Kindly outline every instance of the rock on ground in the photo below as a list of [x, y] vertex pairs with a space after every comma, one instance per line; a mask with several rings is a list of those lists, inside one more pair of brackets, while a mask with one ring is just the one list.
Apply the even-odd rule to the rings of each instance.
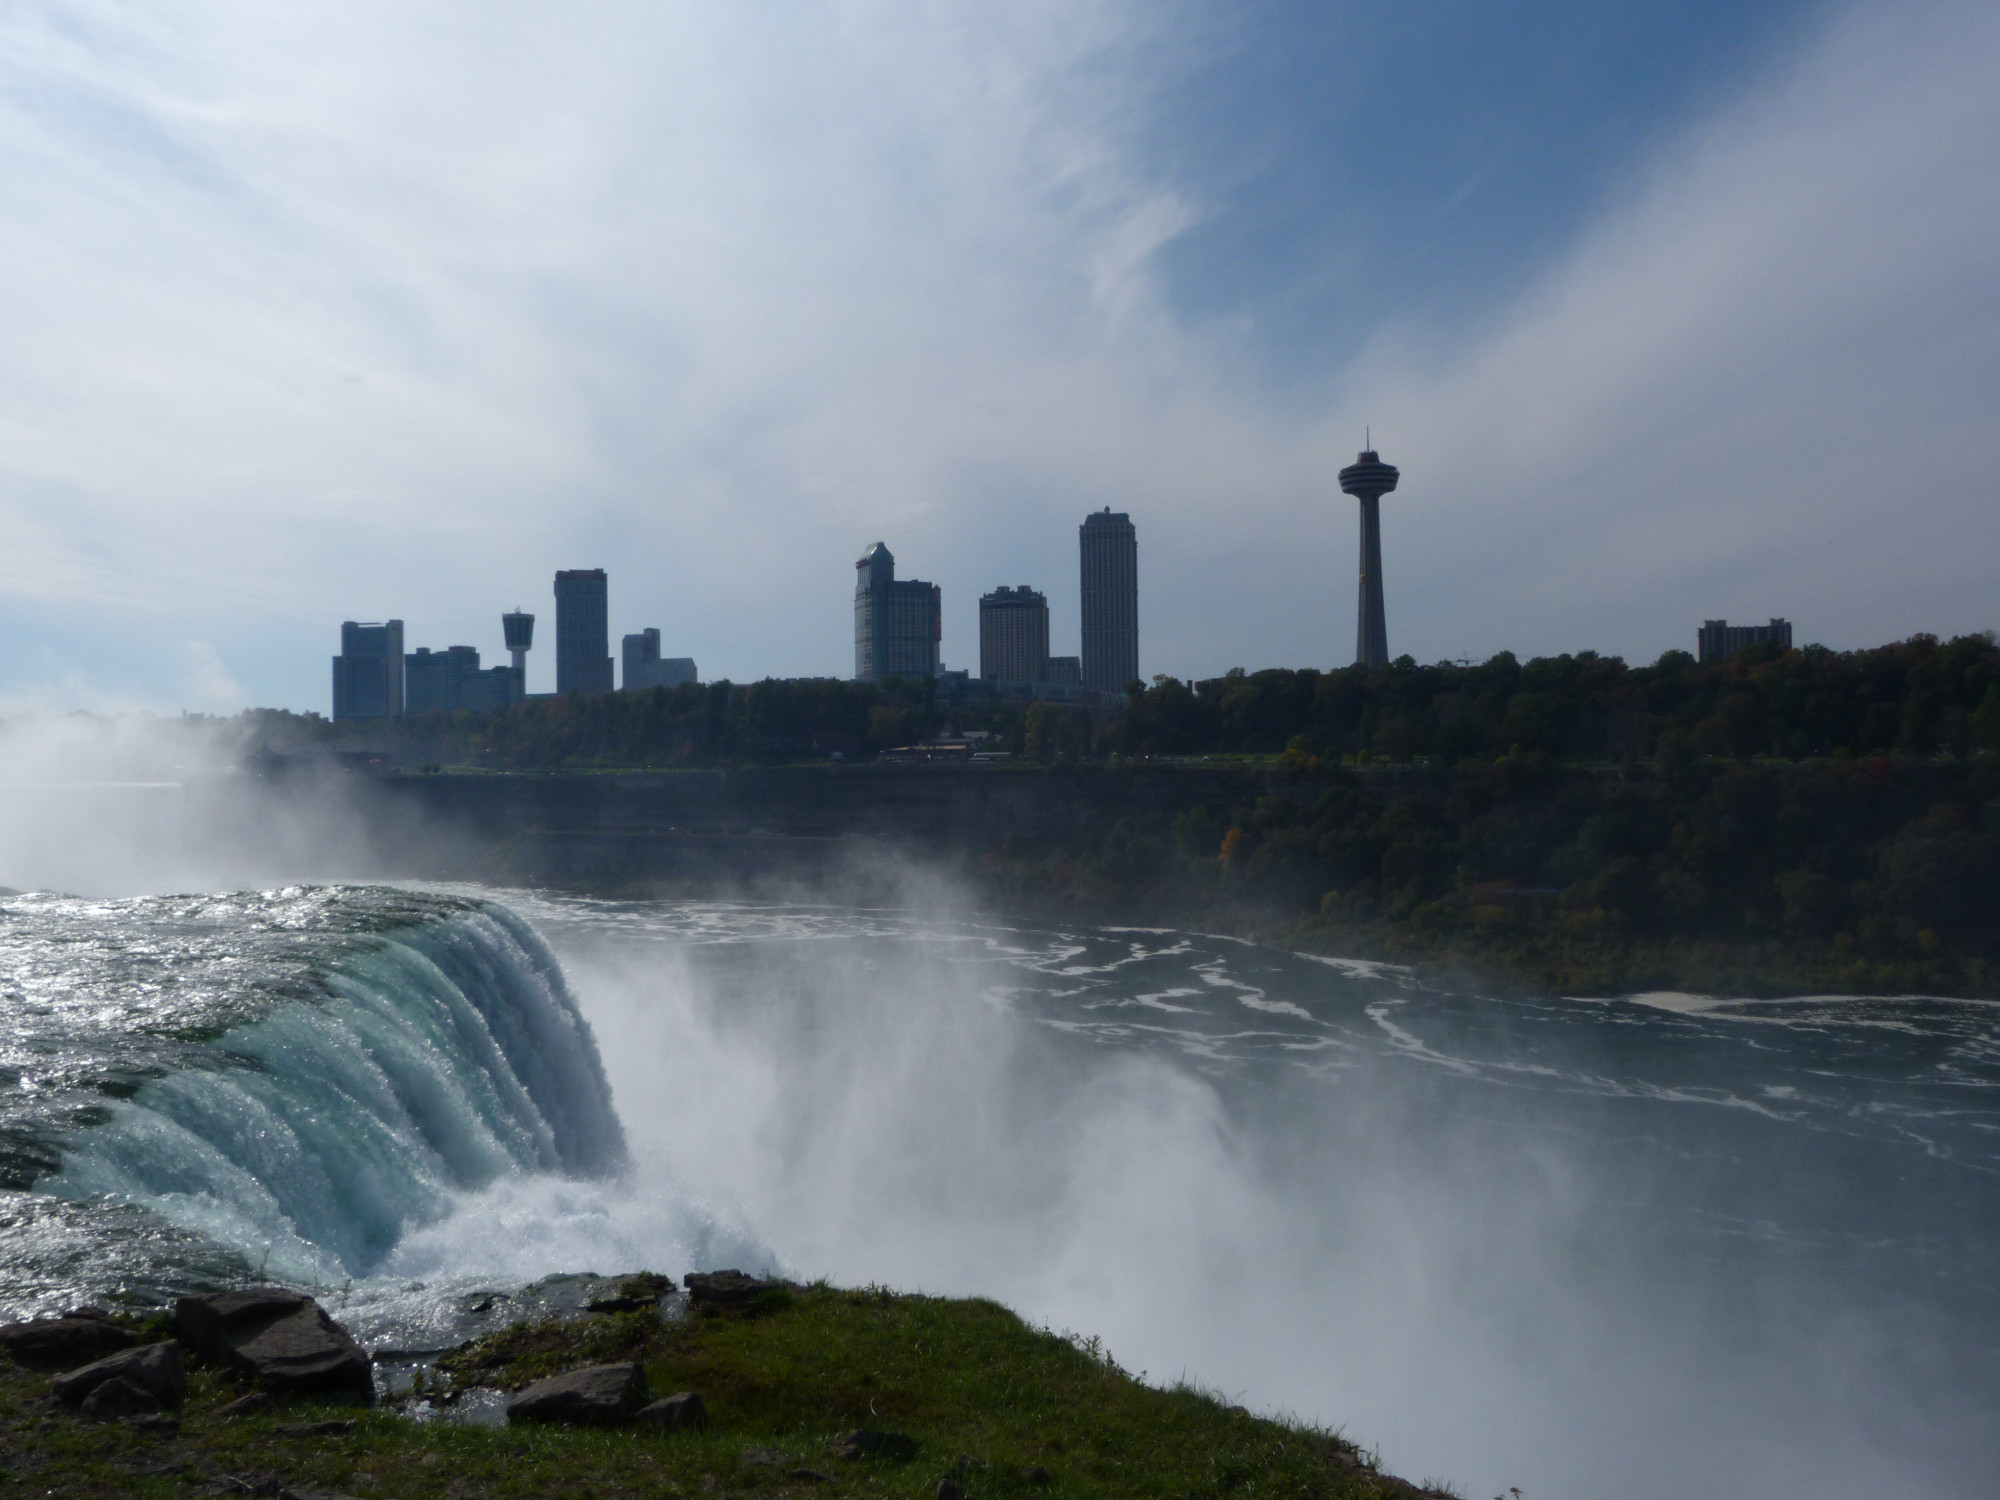
[[861, 1429], [848, 1433], [836, 1444], [834, 1451], [837, 1456], [852, 1459], [875, 1457], [887, 1458], [897, 1462], [905, 1462], [915, 1457], [917, 1446], [914, 1440], [905, 1433], [889, 1431]]
[[60, 1376], [54, 1383], [55, 1396], [68, 1405], [83, 1405], [94, 1392], [111, 1380], [123, 1380], [151, 1395], [153, 1410], [178, 1409], [185, 1401], [186, 1385], [185, 1365], [180, 1344], [171, 1340], [123, 1350]]
[[40, 1371], [70, 1369], [137, 1343], [136, 1338], [93, 1309], [81, 1309], [59, 1317], [0, 1325], [0, 1350], [23, 1367]]
[[781, 1280], [750, 1277], [736, 1268], [707, 1273], [689, 1273], [682, 1278], [691, 1302], [721, 1305], [733, 1305], [745, 1303], [766, 1292], [785, 1289], [787, 1284]]
[[637, 1413], [639, 1422], [658, 1426], [670, 1430], [697, 1430], [705, 1426], [706, 1417], [704, 1405], [699, 1395], [693, 1392], [681, 1392], [648, 1405]]
[[154, 1393], [129, 1378], [116, 1376], [95, 1385], [79, 1404], [83, 1413], [100, 1421], [113, 1421], [157, 1415], [162, 1412], [162, 1403]]
[[269, 1391], [372, 1404], [374, 1397], [371, 1361], [365, 1351], [311, 1298], [273, 1285], [213, 1296], [179, 1298], [174, 1315], [176, 1332], [192, 1352], [254, 1377]]
[[509, 1422], [544, 1421], [599, 1425], [628, 1421], [647, 1404], [649, 1393], [642, 1365], [635, 1362], [590, 1367], [553, 1376], [530, 1385], [507, 1403], [506, 1412]]

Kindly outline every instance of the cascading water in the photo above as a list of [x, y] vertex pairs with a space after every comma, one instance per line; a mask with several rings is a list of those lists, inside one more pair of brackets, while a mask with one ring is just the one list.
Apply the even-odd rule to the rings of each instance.
[[2000, 1390], [1999, 1006], [1923, 1000], [1710, 1005], [1664, 996], [1601, 1002], [1467, 994], [1402, 973], [1177, 932], [1027, 928], [945, 915], [350, 888], [98, 902], [39, 895], [0, 899], [0, 1316], [101, 1299], [141, 1304], [266, 1272], [315, 1285], [369, 1344], [434, 1349], [533, 1308], [522, 1288], [552, 1273], [732, 1265], [999, 1298], [1035, 1320], [1101, 1335], [1128, 1365], [1215, 1384], [1249, 1405], [1347, 1425], [1398, 1468], [1543, 1500], [1601, 1494], [1985, 1495], [1999, 1454], [1988, 1417]]
[[36, 895], [9, 899], [0, 920], [11, 1026], [0, 1059], [9, 1185], [34, 1191], [1, 1233], [9, 1303], [34, 1305], [46, 1279], [47, 1233], [63, 1239], [94, 1216], [114, 1250], [98, 1262], [95, 1288], [67, 1279], [60, 1293], [141, 1291], [184, 1275], [192, 1246], [204, 1247], [196, 1280], [225, 1274], [231, 1252], [250, 1270], [321, 1285], [368, 1277], [408, 1232], [444, 1218], [465, 1195], [508, 1177], [602, 1178], [625, 1165], [625, 1145], [594, 1042], [551, 954], [527, 926], [501, 908], [458, 898], [372, 888], [98, 902]]

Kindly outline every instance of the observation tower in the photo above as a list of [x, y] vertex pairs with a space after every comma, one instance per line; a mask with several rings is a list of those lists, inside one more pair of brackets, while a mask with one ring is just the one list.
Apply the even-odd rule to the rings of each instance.
[[505, 644], [511, 655], [517, 695], [525, 697], [525, 664], [527, 652], [531, 649], [535, 616], [517, 608], [513, 611], [503, 615], [502, 619]]
[[1369, 447], [1358, 454], [1357, 462], [1339, 471], [1340, 488], [1360, 501], [1361, 547], [1356, 664], [1372, 669], [1386, 668], [1388, 661], [1381, 555], [1379, 498], [1397, 488], [1399, 472], [1395, 466], [1381, 462], [1376, 451]]

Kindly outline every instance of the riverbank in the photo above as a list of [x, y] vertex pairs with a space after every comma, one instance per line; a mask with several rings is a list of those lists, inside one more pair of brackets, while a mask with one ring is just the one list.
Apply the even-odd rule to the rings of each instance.
[[[0, 1364], [0, 1481], [52, 1496], [339, 1495], [374, 1497], [727, 1494], [893, 1497], [1189, 1497], [1249, 1493], [1337, 1499], [1435, 1494], [1378, 1472], [1349, 1440], [1313, 1427], [1255, 1417], [1215, 1394], [1184, 1386], [1161, 1390], [1132, 1378], [1096, 1343], [1032, 1328], [997, 1304], [851, 1289], [772, 1286], [732, 1306], [660, 1299], [661, 1278], [634, 1278], [612, 1308], [574, 1320], [515, 1324], [405, 1372], [403, 1398], [367, 1411], [307, 1402], [230, 1415], [253, 1388], [217, 1370], [193, 1367], [178, 1422], [98, 1422], [55, 1401], [52, 1376]], [[648, 1426], [485, 1425], [455, 1418], [493, 1391], [513, 1391], [565, 1369], [637, 1361], [653, 1394], [697, 1392], [707, 1417], [700, 1431]], [[169, 1336], [165, 1318], [121, 1320], [142, 1339]], [[852, 1442], [856, 1430], [908, 1439]]]
[[[380, 875], [534, 885], [609, 895], [816, 900], [895, 906], [914, 888], [951, 889], [974, 908], [1028, 917], [1221, 931], [1332, 953], [1441, 968], [1489, 985], [1604, 994], [1669, 989], [1765, 996], [1814, 992], [2000, 998], [2000, 939], [1985, 916], [2000, 895], [2000, 758], [1570, 767], [1526, 754], [1475, 765], [1349, 769], [1294, 765], [817, 766], [667, 773], [354, 777], [343, 786], [343, 820], [359, 815]], [[324, 795], [316, 781], [287, 795]]]

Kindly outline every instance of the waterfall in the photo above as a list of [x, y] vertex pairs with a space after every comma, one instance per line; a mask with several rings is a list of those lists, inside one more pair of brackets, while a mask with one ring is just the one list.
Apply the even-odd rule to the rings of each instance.
[[594, 1039], [546, 946], [518, 919], [498, 907], [468, 904], [447, 915], [355, 934], [320, 976], [321, 995], [284, 1001], [254, 1021], [229, 1028], [175, 1067], [106, 1105], [95, 1123], [67, 1136], [59, 1170], [35, 1184], [40, 1193], [132, 1203], [241, 1252], [270, 1275], [332, 1283], [368, 1274], [409, 1230], [440, 1219], [454, 1197], [512, 1175], [603, 1176], [625, 1164], [625, 1146]]

